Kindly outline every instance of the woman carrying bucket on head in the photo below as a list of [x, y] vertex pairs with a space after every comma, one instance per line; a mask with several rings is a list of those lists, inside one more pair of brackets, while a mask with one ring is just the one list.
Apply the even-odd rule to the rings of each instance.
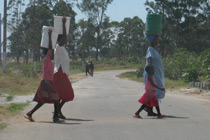
[[[63, 106], [66, 102], [71, 101], [74, 99], [74, 92], [71, 84], [68, 78], [69, 72], [69, 58], [68, 53], [65, 48], [64, 46], [67, 42], [67, 35], [66, 26], [70, 26], [68, 25], [70, 24], [66, 25], [67, 21], [67, 19], [69, 24], [70, 18], [68, 20], [66, 17], [61, 18], [63, 19], [58, 19], [61, 17], [55, 17], [55, 19], [54, 20], [61, 20], [62, 24], [62, 27], [59, 27], [63, 29], [63, 34], [58, 36], [56, 48], [54, 53], [55, 61], [55, 65], [53, 78], [53, 82], [56, 88], [56, 90], [58, 93], [60, 99], [59, 104], [58, 113], [58, 117], [62, 119], [66, 119], [66, 117], [62, 114], [61, 110]], [[54, 22], [54, 26], [56, 26], [55, 22], [55, 21]], [[54, 27], [56, 28], [58, 27]]]
[[[151, 65], [153, 66], [155, 70], [154, 77], [157, 83], [157, 86], [162, 87], [164, 87], [164, 70], [163, 65], [160, 54], [159, 53], [156, 48], [156, 47], [158, 44], [159, 40], [159, 36], [161, 33], [162, 19], [161, 15], [157, 14], [149, 14], [147, 15], [146, 24], [146, 36], [150, 44], [150, 45], [147, 50], [145, 58], [146, 58], [146, 63], [145, 68], [147, 65]], [[163, 90], [157, 89], [155, 92], [158, 99], [159, 100], [163, 99], [165, 96], [165, 90]], [[153, 112], [152, 107], [149, 107], [145, 110], [148, 111], [148, 116], [156, 116], [157, 114]], [[147, 79], [148, 75], [144, 69], [144, 84], [146, 81], [146, 77]]]

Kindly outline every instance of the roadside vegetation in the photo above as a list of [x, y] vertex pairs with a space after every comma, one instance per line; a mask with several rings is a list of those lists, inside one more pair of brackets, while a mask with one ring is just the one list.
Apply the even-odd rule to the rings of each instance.
[[23, 103], [21, 104], [11, 104], [3, 106], [0, 106], [0, 130], [5, 128], [7, 125], [7, 123], [5, 122], [3, 122], [5, 118], [9, 119], [11, 117], [16, 115], [21, 111], [25, 108], [24, 107], [28, 105], [28, 103]]
[[[42, 73], [42, 62], [37, 63], [37, 65], [36, 72], [33, 71], [33, 64], [32, 62], [26, 63], [22, 63], [16, 64], [18, 63], [12, 63], [12, 62], [8, 60], [7, 72], [5, 73], [2, 72], [2, 67], [0, 67], [1, 71], [0, 72], [0, 94], [6, 94], [8, 95], [7, 99], [8, 101], [13, 99], [13, 96], [18, 95], [25, 95], [34, 94], [40, 82], [41, 77]], [[117, 70], [124, 69], [137, 69], [139, 65], [138, 63], [130, 62], [126, 61], [106, 60], [102, 60], [100, 61], [95, 61], [94, 63], [95, 67], [95, 71]], [[70, 76], [74, 74], [83, 73], [84, 73], [85, 76], [85, 67], [82, 67], [82, 61], [74, 61], [70, 62]]]

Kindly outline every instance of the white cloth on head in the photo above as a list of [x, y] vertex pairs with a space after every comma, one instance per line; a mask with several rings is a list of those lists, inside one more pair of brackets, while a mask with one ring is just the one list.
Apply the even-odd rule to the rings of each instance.
[[54, 52], [54, 58], [55, 62], [54, 73], [58, 72], [59, 67], [61, 66], [63, 72], [66, 73], [67, 77], [69, 74], [69, 62], [70, 62], [69, 58], [68, 53], [65, 48], [65, 47], [62, 46], [62, 47], [57, 44]]

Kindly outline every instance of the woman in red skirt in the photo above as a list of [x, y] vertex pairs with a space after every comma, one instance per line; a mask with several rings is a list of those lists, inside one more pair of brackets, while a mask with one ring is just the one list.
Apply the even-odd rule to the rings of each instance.
[[66, 23], [66, 19], [64, 16], [62, 20], [63, 22], [63, 35], [59, 35], [57, 40], [58, 42], [56, 46], [55, 53], [55, 65], [53, 78], [53, 82], [60, 99], [59, 101], [58, 116], [58, 117], [62, 119], [66, 119], [66, 117], [62, 114], [61, 110], [63, 106], [66, 102], [71, 101], [74, 99], [74, 92], [71, 84], [68, 77], [69, 73], [69, 58], [68, 53], [65, 48], [64, 46], [67, 42], [66, 28], [65, 23]]
[[52, 62], [51, 59], [53, 59], [53, 52], [52, 47], [51, 36], [52, 30], [49, 30], [49, 49], [43, 48], [43, 52], [46, 57], [45, 56], [43, 67], [43, 73], [41, 81], [34, 98], [33, 100], [37, 102], [37, 104], [32, 110], [27, 113], [25, 117], [31, 121], [33, 122], [34, 121], [32, 117], [33, 113], [39, 109], [45, 103], [50, 103], [54, 104], [54, 112], [53, 121], [55, 122], [59, 122], [58, 114], [59, 98], [52, 80], [53, 80], [53, 73], [54, 67]]
[[139, 100], [140, 103], [142, 103], [142, 105], [138, 111], [137, 111], [133, 117], [139, 118], [143, 118], [139, 115], [142, 110], [148, 106], [151, 107], [155, 106], [158, 114], [157, 117], [160, 118], [165, 117], [165, 115], [161, 115], [159, 106], [158, 99], [155, 93], [156, 88], [160, 89], [161, 90], [165, 90], [164, 88], [160, 87], [159, 88], [156, 84], [155, 78], [153, 77], [154, 73], [154, 67], [151, 65], [147, 65], [149, 66], [146, 66], [145, 70], [148, 74], [148, 78], [146, 80], [145, 88], [146, 92], [143, 95]]

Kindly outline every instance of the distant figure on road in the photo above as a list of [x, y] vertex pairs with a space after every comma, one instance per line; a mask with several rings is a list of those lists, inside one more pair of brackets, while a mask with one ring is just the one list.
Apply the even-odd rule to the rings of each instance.
[[142, 105], [138, 111], [137, 111], [133, 117], [139, 118], [143, 118], [139, 115], [140, 113], [144, 108], [148, 106], [151, 107], [155, 106], [158, 114], [157, 113], [157, 118], [161, 118], [166, 116], [165, 115], [161, 115], [159, 106], [158, 99], [155, 93], [156, 89], [156, 88], [160, 90], [166, 90], [162, 87], [160, 87], [156, 85], [156, 81], [154, 77], [154, 75], [155, 71], [153, 66], [152, 65], [148, 65], [147, 67], [146, 65], [145, 71], [147, 72], [148, 76], [146, 79], [145, 89], [146, 91], [143, 95], [139, 100], [140, 103], [142, 103]]
[[86, 62], [86, 77], [88, 75], [89, 71], [89, 64], [87, 60]]
[[89, 67], [89, 72], [91, 76], [93, 76], [94, 70], [94, 65], [91, 60]]

